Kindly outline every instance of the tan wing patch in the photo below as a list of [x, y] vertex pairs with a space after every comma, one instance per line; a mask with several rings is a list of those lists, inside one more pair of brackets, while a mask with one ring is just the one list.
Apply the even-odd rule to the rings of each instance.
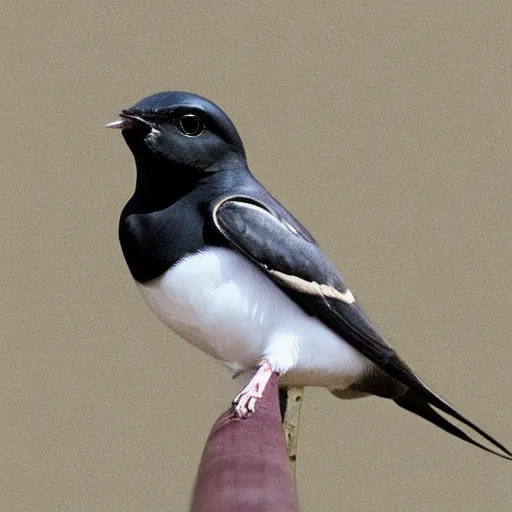
[[[355, 303], [355, 298], [348, 288], [344, 293], [328, 285], [315, 282], [311, 282], [298, 277], [290, 275], [274, 270], [268, 269], [267, 265], [261, 265], [272, 275], [286, 285], [303, 293], [313, 295], [319, 295], [324, 297], [337, 299], [347, 304], [351, 304]], [[278, 219], [263, 207], [253, 204], [249, 202], [237, 201], [237, 199], [243, 199], [247, 196], [239, 195], [234, 195], [225, 198], [217, 203], [213, 210], [213, 219], [218, 231], [223, 232], [218, 220], [217, 215], [218, 209], [224, 204], [229, 201], [236, 203], [243, 203], [244, 207], [250, 208], [266, 214], [275, 222], [286, 228], [296, 235], [298, 235], [297, 231], [292, 226], [285, 222]]]
[[344, 293], [332, 287], [325, 284], [320, 284], [316, 282], [310, 282], [296, 276], [289, 275], [275, 270], [268, 269], [268, 272], [276, 278], [287, 285], [303, 293], [314, 295], [320, 295], [329, 298], [333, 298], [352, 305], [355, 301], [355, 298], [348, 288]]

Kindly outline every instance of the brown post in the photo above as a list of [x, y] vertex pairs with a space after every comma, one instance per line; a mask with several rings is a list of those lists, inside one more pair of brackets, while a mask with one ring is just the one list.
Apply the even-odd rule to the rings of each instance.
[[190, 512], [298, 512], [298, 505], [290, 471], [279, 406], [277, 376], [273, 374], [256, 406], [256, 412], [248, 418], [240, 419], [235, 416], [232, 409], [221, 415], [214, 425], [207, 440], [198, 471]]

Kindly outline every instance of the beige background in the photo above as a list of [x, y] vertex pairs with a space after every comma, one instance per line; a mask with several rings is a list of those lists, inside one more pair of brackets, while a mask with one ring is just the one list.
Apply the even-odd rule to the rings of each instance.
[[[229, 113], [243, 137], [253, 172], [309, 227], [338, 266], [376, 324], [421, 375], [456, 406], [508, 446], [512, 446], [511, 250], [510, 167], [512, 156], [512, 10], [510, 2], [346, 2], [260, 3], [135, 1], [118, 2], [4, 2], [0, 22], [2, 250], [0, 511], [186, 511], [198, 462], [209, 427], [237, 391], [226, 370], [167, 331], [146, 308], [130, 278], [117, 241], [117, 217], [135, 182], [132, 158], [119, 133], [102, 129], [121, 110], [147, 94], [168, 89], [191, 90], [213, 99]], [[457, 440], [379, 398], [342, 403], [323, 390], [306, 390], [300, 441], [298, 484], [302, 511], [509, 511], [512, 500], [512, 465]]]

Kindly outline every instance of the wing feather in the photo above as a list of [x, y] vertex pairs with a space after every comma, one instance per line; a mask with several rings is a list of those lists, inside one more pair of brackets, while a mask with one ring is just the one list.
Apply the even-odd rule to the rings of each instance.
[[[475, 441], [471, 442], [504, 458], [511, 459], [512, 453], [497, 441], [463, 416], [444, 400], [428, 388], [385, 341], [366, 318], [336, 268], [312, 240], [305, 237], [286, 221], [287, 215], [280, 215], [277, 208], [272, 209], [254, 198], [243, 196], [230, 196], [222, 199], [213, 205], [211, 212], [214, 225], [229, 244], [251, 261], [309, 314], [317, 317], [376, 365], [386, 374], [414, 392], [417, 413], [453, 433], [457, 427], [453, 426], [452, 432], [445, 424], [436, 423], [435, 413], [427, 413], [428, 404], [451, 416], [472, 429], [507, 455], [492, 450]], [[413, 406], [400, 397], [390, 396], [401, 406], [413, 410]], [[464, 434], [453, 434], [463, 438]], [[421, 399], [426, 405], [420, 405]]]

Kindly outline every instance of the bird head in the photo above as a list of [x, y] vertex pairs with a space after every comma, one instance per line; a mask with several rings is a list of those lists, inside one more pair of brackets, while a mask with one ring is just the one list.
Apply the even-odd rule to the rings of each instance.
[[120, 119], [108, 124], [107, 127], [121, 129], [124, 138], [134, 156], [139, 172], [153, 172], [185, 173], [197, 175], [214, 172], [226, 167], [245, 166], [245, 151], [241, 140], [232, 122], [220, 108], [206, 99], [194, 94], [182, 92], [161, 92], [145, 98], [120, 113]]

